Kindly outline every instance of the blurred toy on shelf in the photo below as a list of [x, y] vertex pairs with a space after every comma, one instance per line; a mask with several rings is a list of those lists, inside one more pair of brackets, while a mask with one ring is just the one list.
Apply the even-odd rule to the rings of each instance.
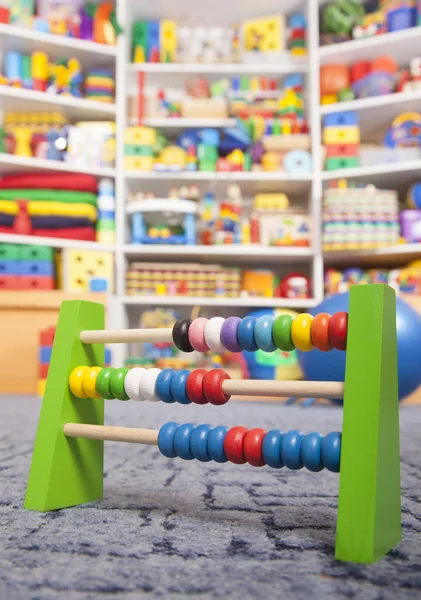
[[378, 283], [387, 284], [394, 288], [398, 293], [412, 294], [421, 295], [421, 260], [416, 260], [401, 268], [391, 270], [389, 269], [373, 269], [365, 270], [358, 268], [350, 268], [343, 271], [339, 271], [335, 269], [328, 269], [325, 273], [325, 293], [329, 296], [348, 291], [351, 285], [360, 285]]
[[413, 27], [420, 23], [421, 17], [421, 8], [418, 0], [380, 0], [364, 3], [359, 0], [331, 0], [324, 5], [321, 12], [321, 30], [320, 41], [322, 45], [336, 43], [352, 39], [356, 39], [409, 28]]
[[[180, 317], [173, 309], [157, 308], [150, 310], [144, 311], [141, 316], [139, 323], [140, 329], [157, 328], [171, 328]], [[173, 358], [179, 353], [178, 349], [170, 342], [157, 342], [155, 343], [147, 343], [139, 345], [143, 362], [142, 366], [145, 366], [145, 364], [156, 365], [158, 361]]]
[[172, 198], [142, 198], [138, 193], [134, 199], [130, 199], [126, 204], [126, 213], [131, 216], [131, 242], [139, 244], [181, 244], [192, 245], [196, 243], [196, 234], [195, 217], [198, 211], [197, 203], [191, 200]]
[[385, 145], [390, 148], [403, 147], [421, 147], [421, 113], [415, 112], [407, 112], [401, 114], [394, 119], [385, 136]]
[[242, 274], [241, 291], [241, 297], [263, 297], [270, 298], [274, 297], [277, 281], [275, 273], [270, 270], [258, 269], [260, 270], [244, 270]]
[[32, 157], [66, 162], [77, 167], [91, 168], [104, 167], [114, 167], [115, 161], [115, 122], [78, 122], [73, 125], [68, 125], [66, 119], [61, 113], [55, 112], [5, 112], [4, 117], [4, 150], [11, 154], [27, 157]]
[[[53, 249], [49, 247], [25, 245], [4, 244], [0, 244], [0, 289], [5, 290], [51, 290], [56, 288], [55, 279], [54, 258]], [[1, 213], [0, 215], [0, 223], [2, 222]], [[6, 201], [0, 201], [1, 205]]]
[[218, 265], [207, 265], [184, 263], [142, 263], [134, 262], [128, 267], [126, 283], [128, 295], [186, 296], [209, 297], [221, 296], [228, 297], [239, 297], [241, 274], [238, 268], [224, 268]]
[[303, 13], [297, 13], [288, 18], [289, 30], [286, 29], [284, 15], [280, 14], [237, 23], [223, 27], [207, 27], [202, 25], [192, 26], [177, 23], [171, 20], [135, 21], [132, 28], [132, 59], [134, 63], [153, 62], [210, 63], [255, 62], [261, 60], [297, 60], [306, 54], [306, 22]]
[[114, 121], [83, 121], [67, 127], [66, 132], [67, 143], [63, 157], [64, 161], [77, 167], [95, 168], [102, 167], [114, 168], [115, 164], [116, 144], [116, 126]]
[[98, 211], [96, 227], [96, 241], [105, 244], [115, 244], [115, 188], [114, 181], [111, 179], [103, 178], [98, 181], [98, 190], [97, 205]]
[[67, 292], [104, 292], [113, 293], [114, 285], [114, 257], [112, 253], [108, 252], [99, 252], [91, 250], [66, 249], [66, 247], [58, 258], [57, 269], [60, 284], [60, 288]]
[[293, 272], [281, 279], [276, 295], [282, 298], [296, 299], [311, 298], [311, 282], [308, 276], [302, 273], [297, 272]]
[[406, 204], [408, 208], [415, 209], [421, 209], [421, 181], [415, 183], [409, 187], [406, 198]]
[[114, 102], [115, 92], [115, 79], [112, 69], [96, 68], [88, 71], [85, 78], [84, 87], [85, 97], [99, 102], [110, 103]]
[[359, 155], [360, 132], [358, 114], [354, 111], [333, 113], [323, 116], [323, 127], [322, 138], [326, 153], [325, 168], [327, 171], [360, 166]]
[[364, 187], [358, 187], [344, 179], [338, 182], [332, 181], [330, 186], [323, 194], [323, 249], [327, 251], [355, 249], [368, 249], [397, 244], [400, 238], [399, 234], [400, 230], [398, 208], [398, 196], [396, 190], [380, 190], [371, 185]]
[[41, 33], [47, 33], [88, 40], [110, 45], [115, 45], [117, 36], [123, 31], [117, 22], [114, 2], [86, 2], [86, 0], [45, 0], [6, 0], [6, 6], [0, 9], [1, 22], [33, 29]]
[[253, 227], [252, 225], [253, 233], [252, 243], [258, 243], [263, 246], [291, 246], [308, 247], [310, 244], [311, 220], [309, 216], [296, 208], [289, 208], [289, 201], [285, 194], [258, 194], [255, 198], [251, 221], [257, 221]]

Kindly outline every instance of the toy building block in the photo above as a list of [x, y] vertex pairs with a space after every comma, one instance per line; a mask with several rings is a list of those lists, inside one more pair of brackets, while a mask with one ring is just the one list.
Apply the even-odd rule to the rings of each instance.
[[0, 244], [0, 261], [18, 261], [21, 257], [21, 251], [22, 247], [20, 245], [10, 244]]
[[142, 21], [143, 22], [134, 22], [132, 30], [132, 60], [137, 63], [140, 62], [145, 62], [147, 59], [147, 49], [148, 31], [146, 22]]
[[323, 144], [356, 144], [360, 142], [360, 128], [357, 126], [330, 126], [323, 129]]
[[146, 146], [155, 146], [157, 137], [155, 129], [149, 127], [137, 126], [132, 127], [125, 128], [124, 141], [125, 144], [141, 145]]
[[104, 400], [87, 398], [78, 401], [69, 390], [69, 374], [79, 365], [104, 366], [104, 344], [83, 345], [79, 338], [80, 331], [87, 329], [96, 329], [100, 330], [104, 328], [104, 307], [100, 304], [84, 301], [64, 301], [61, 307], [35, 444], [25, 501], [25, 508], [40, 511], [52, 510], [101, 499], [103, 492], [103, 440], [75, 439], [70, 440], [62, 433], [65, 422], [85, 423], [104, 425]]
[[150, 62], [159, 62], [160, 35], [160, 21], [148, 21], [147, 26], [147, 60]]
[[52, 248], [48, 247], [29, 245], [24, 245], [21, 249], [20, 255], [20, 259], [24, 261], [54, 261], [54, 253]]
[[152, 171], [154, 164], [154, 158], [151, 156], [139, 156], [135, 157], [131, 156], [124, 156], [124, 169], [129, 170]]
[[245, 48], [246, 51], [253, 51], [266, 52], [281, 51], [285, 49], [285, 23], [283, 15], [267, 18], [263, 18], [251, 21], [246, 21], [243, 25], [243, 32]]
[[23, 260], [18, 263], [18, 274], [22, 275], [41, 276], [53, 276], [53, 263], [47, 261]]
[[53, 346], [54, 338], [56, 330], [56, 327], [48, 327], [50, 328], [40, 331], [40, 345], [43, 346]]
[[359, 167], [360, 163], [358, 156], [350, 157], [345, 156], [341, 157], [327, 157], [325, 165], [326, 170], [334, 170], [346, 168]]
[[323, 117], [323, 127], [335, 127], [354, 126], [358, 126], [359, 124], [358, 114], [354, 111], [349, 111], [347, 112], [340, 112], [328, 114]]
[[327, 157], [338, 157], [336, 158], [345, 157], [354, 157], [359, 155], [359, 144], [330, 144], [325, 147]]
[[51, 290], [55, 289], [55, 285], [54, 278], [49, 276], [27, 276], [23, 275], [17, 277], [17, 289], [26, 290], [32, 289], [37, 290]]
[[74, 292], [89, 291], [89, 281], [94, 278], [101, 278], [106, 279], [109, 283], [109, 291], [112, 292], [114, 283], [114, 261], [113, 254], [108, 252], [99, 252], [88, 250], [64, 249], [62, 253], [62, 290], [70, 292]]
[[145, 156], [148, 157], [154, 155], [154, 151], [153, 146], [146, 145], [125, 144], [124, 149], [124, 156], [141, 157]]
[[0, 289], [4, 289], [13, 290], [19, 289], [19, 276], [15, 275], [0, 275]]
[[175, 61], [176, 57], [177, 45], [177, 27], [175, 22], [171, 20], [161, 20], [160, 37], [160, 58], [161, 62], [171, 63]]
[[19, 273], [19, 261], [13, 260], [0, 260], [0, 274], [11, 275], [18, 275]]
[[388, 286], [378, 284], [365, 286], [352, 286], [350, 292], [349, 321], [348, 328], [342, 440], [336, 546], [335, 557], [340, 560], [365, 563], [374, 562], [398, 544], [401, 538], [400, 461], [397, 356], [396, 310], [395, 291]]

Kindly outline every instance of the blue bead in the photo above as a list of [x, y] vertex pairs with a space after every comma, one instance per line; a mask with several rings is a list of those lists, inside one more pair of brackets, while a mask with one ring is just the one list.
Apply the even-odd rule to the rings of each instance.
[[187, 395], [186, 386], [187, 378], [191, 372], [185, 369], [184, 370], [176, 371], [172, 378], [170, 392], [171, 390], [171, 394], [176, 401], [182, 404], [190, 404], [191, 401]]
[[173, 376], [175, 372], [173, 369], [163, 369], [159, 374], [156, 380], [155, 390], [157, 395], [161, 401], [168, 403], [174, 403], [175, 399], [171, 393], [171, 383]]
[[269, 353], [274, 352], [277, 348], [273, 341], [272, 332], [273, 327], [274, 317], [270, 315], [263, 315], [257, 319], [254, 330], [254, 335], [255, 341], [258, 347], [262, 350]]
[[286, 467], [292, 470], [299, 470], [304, 466], [301, 460], [301, 444], [304, 436], [299, 430], [291, 430], [283, 435], [281, 443], [281, 457]]
[[168, 422], [161, 427], [159, 431], [158, 438], [158, 447], [161, 453], [165, 456], [169, 458], [173, 458], [177, 456], [174, 446], [174, 438], [179, 426], [176, 422]]
[[258, 347], [255, 341], [254, 332], [256, 322], [256, 318], [251, 316], [247, 316], [239, 323], [237, 331], [237, 339], [239, 344], [245, 351], [254, 352], [258, 350]]
[[208, 462], [212, 460], [208, 452], [207, 446], [208, 436], [211, 430], [211, 426], [206, 424], [201, 425], [197, 426], [193, 429], [190, 439], [190, 449], [192, 454], [194, 458], [202, 462]]
[[228, 462], [227, 458], [224, 451], [224, 443], [225, 437], [228, 431], [228, 428], [223, 426], [218, 426], [211, 430], [208, 436], [207, 443], [207, 450], [212, 460], [219, 463], [223, 463]]
[[301, 446], [301, 459], [305, 467], [309, 470], [313, 472], [321, 471], [324, 467], [321, 457], [321, 453], [323, 436], [315, 431], [306, 435], [303, 440]]
[[341, 432], [332, 432], [325, 436], [322, 442], [321, 458], [325, 468], [331, 471], [336, 473], [340, 471], [341, 439]]
[[177, 455], [181, 458], [185, 460], [191, 460], [194, 458], [191, 452], [190, 448], [190, 444], [191, 434], [195, 425], [187, 423], [179, 426], [174, 437], [174, 449]]
[[281, 444], [283, 433], [281, 430], [269, 430], [264, 437], [262, 445], [262, 456], [267, 465], [273, 468], [282, 468], [284, 464], [281, 457]]

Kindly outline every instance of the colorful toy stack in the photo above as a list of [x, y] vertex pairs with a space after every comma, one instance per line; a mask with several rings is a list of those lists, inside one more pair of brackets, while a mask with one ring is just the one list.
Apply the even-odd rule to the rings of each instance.
[[52, 248], [39, 246], [23, 246], [11, 244], [0, 244], [0, 289], [31, 290], [50, 290], [55, 288], [53, 251]]
[[126, 128], [124, 139], [124, 168], [127, 170], [137, 170], [148, 171], [153, 169], [154, 161], [154, 153], [157, 140], [156, 130], [152, 128], [139, 126]]
[[[39, 354], [38, 358], [39, 362], [39, 370], [37, 390], [37, 395], [42, 398], [44, 395], [46, 383], [54, 339], [56, 331], [56, 327], [52, 327], [40, 331], [39, 338]], [[105, 353], [104, 360], [105, 366], [110, 366], [111, 362], [111, 353], [109, 349], [105, 348]]]
[[97, 182], [94, 176], [79, 174], [74, 174], [69, 178], [68, 174], [28, 174], [24, 174], [5, 176], [0, 179], [0, 233], [13, 233], [36, 236], [95, 241], [96, 237], [95, 227], [97, 218]]
[[114, 103], [115, 91], [115, 81], [113, 73], [110, 69], [97, 68], [95, 69], [91, 69], [86, 75], [84, 87], [85, 93], [85, 97], [99, 102], [110, 103]]
[[305, 16], [303, 13], [295, 13], [288, 19], [288, 25], [290, 33], [289, 49], [290, 49], [292, 56], [297, 57], [306, 56], [307, 52], [306, 45], [306, 30], [307, 24]]
[[106, 167], [113, 168], [115, 165], [116, 141], [116, 129], [115, 122], [109, 121], [82, 121], [66, 128], [67, 138], [67, 146], [64, 155], [64, 159], [67, 163], [85, 168], [91, 168]]
[[105, 244], [111, 244], [115, 243], [115, 189], [113, 180], [109, 179], [102, 179], [98, 181], [98, 195], [97, 199], [98, 217], [96, 228], [96, 241]]
[[54, 142], [57, 138], [61, 136], [67, 121], [64, 115], [58, 112], [47, 113], [41, 112], [6, 112], [4, 116], [4, 131], [6, 135], [4, 142], [4, 151], [20, 156], [29, 157], [34, 156], [40, 158], [46, 158], [58, 160], [62, 160], [63, 156], [63, 152], [56, 148]]
[[350, 112], [334, 113], [324, 116], [323, 121], [323, 140], [326, 150], [326, 159], [325, 166], [326, 170], [334, 170], [360, 166], [359, 155], [360, 131], [357, 112]]
[[346, 180], [339, 182], [338, 187], [331, 187], [325, 191], [323, 199], [323, 248], [328, 251], [354, 249], [368, 249], [398, 244], [400, 237], [398, 195], [395, 190], [381, 190], [369, 185], [364, 188], [348, 187]]

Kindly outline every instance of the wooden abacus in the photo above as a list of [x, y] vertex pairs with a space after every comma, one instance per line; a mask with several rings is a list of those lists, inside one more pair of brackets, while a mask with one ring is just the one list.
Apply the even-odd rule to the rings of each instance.
[[[101, 499], [103, 494], [103, 441], [108, 440], [157, 445], [163, 456], [206, 461], [243, 463], [280, 468], [340, 471], [336, 548], [336, 559], [367, 563], [376, 561], [401, 540], [399, 429], [395, 292], [383, 284], [351, 287], [349, 313], [313, 316], [304, 314], [293, 319], [286, 314], [278, 317], [211, 319], [180, 320], [170, 329], [104, 331], [104, 306], [84, 301], [65, 301], [61, 308], [37, 433], [26, 497], [25, 508], [46, 511]], [[343, 431], [330, 433], [324, 437], [317, 433], [304, 434], [295, 430], [288, 432], [254, 429], [183, 425], [168, 422], [158, 431], [152, 430], [104, 426], [104, 398], [162, 401], [167, 402], [225, 404], [232, 395], [344, 397]], [[345, 382], [300, 382], [232, 380], [220, 369], [187, 371], [104, 368], [104, 343], [171, 341], [184, 351], [262, 349], [272, 352], [275, 348], [310, 350], [315, 346], [326, 351], [333, 347], [347, 351]]]

